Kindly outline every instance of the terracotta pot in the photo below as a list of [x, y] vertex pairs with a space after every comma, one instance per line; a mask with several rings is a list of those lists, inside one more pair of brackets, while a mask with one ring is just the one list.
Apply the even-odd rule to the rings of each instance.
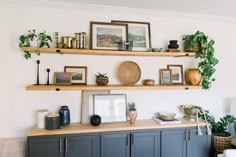
[[108, 84], [109, 80], [108, 78], [104, 77], [97, 77], [96, 80], [97, 85], [103, 85], [103, 86]]
[[137, 111], [129, 111], [128, 114], [130, 120], [130, 124], [134, 124], [135, 121], [137, 117]]
[[196, 43], [195, 44], [193, 48], [191, 49], [189, 45], [189, 40], [185, 40], [184, 45], [184, 51], [187, 52], [196, 52], [201, 51], [201, 48], [199, 43], [198, 42]]
[[231, 146], [231, 142], [232, 136], [231, 134], [227, 132], [226, 134], [229, 135], [225, 137], [221, 136], [213, 135], [212, 138], [214, 149], [218, 152], [222, 152], [226, 149], [229, 149]]
[[198, 68], [190, 68], [192, 69], [188, 69], [185, 74], [186, 74], [186, 83], [190, 85], [196, 85], [194, 86], [199, 85], [200, 85], [202, 77], [202, 76]]

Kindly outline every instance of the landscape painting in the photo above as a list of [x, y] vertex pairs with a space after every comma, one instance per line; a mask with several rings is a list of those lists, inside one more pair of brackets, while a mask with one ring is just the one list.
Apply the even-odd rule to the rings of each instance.
[[91, 39], [90, 44], [91, 49], [97, 49], [114, 50], [118, 50], [118, 42], [123, 41], [121, 40], [127, 41], [128, 37], [128, 29], [127, 31], [128, 25], [126, 24], [117, 24], [98, 22], [91, 22]]
[[136, 51], [148, 51], [151, 46], [151, 40], [150, 27], [150, 23], [148, 22], [140, 22], [128, 21], [124, 21], [112, 20], [112, 23], [117, 23], [128, 24], [128, 39], [129, 41], [133, 41], [133, 50]]
[[72, 84], [82, 84], [80, 85], [84, 84], [83, 85], [87, 84], [87, 67], [85, 66], [65, 66], [64, 69], [65, 72], [71, 72], [72, 74]]

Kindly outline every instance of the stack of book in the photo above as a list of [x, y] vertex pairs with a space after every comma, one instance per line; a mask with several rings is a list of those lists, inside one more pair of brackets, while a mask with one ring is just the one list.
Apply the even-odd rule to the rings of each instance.
[[181, 122], [182, 121], [178, 119], [170, 120], [166, 121], [168, 120], [161, 120], [161, 119], [157, 117], [153, 117], [153, 120], [160, 124], [180, 124]]

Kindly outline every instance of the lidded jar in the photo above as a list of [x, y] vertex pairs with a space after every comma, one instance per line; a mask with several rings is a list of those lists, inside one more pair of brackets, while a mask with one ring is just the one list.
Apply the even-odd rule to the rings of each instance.
[[60, 115], [60, 124], [63, 126], [71, 124], [70, 123], [70, 112], [68, 106], [61, 106], [59, 113]]

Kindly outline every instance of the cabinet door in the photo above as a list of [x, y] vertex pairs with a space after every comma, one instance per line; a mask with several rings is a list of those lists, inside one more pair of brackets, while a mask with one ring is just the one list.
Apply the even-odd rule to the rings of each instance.
[[29, 157], [63, 157], [64, 150], [62, 149], [64, 148], [63, 143], [63, 138], [57, 137], [41, 137], [37, 138], [29, 138], [28, 141], [28, 151]]
[[110, 134], [105, 134], [101, 135], [101, 157], [129, 157], [129, 133], [108, 133]]
[[65, 139], [65, 157], [100, 157], [100, 150], [99, 152], [100, 146], [100, 141], [99, 136], [95, 135], [79, 135], [77, 136], [66, 136]]
[[131, 157], [160, 157], [160, 132], [158, 131], [154, 131], [156, 132], [145, 132], [131, 133]]
[[210, 153], [211, 143], [211, 136], [209, 135], [207, 135], [206, 128], [202, 127], [201, 129], [203, 134], [202, 136], [198, 136], [197, 133], [197, 129], [194, 129], [188, 130], [187, 150], [187, 157], [208, 157]]
[[[186, 157], [186, 133], [187, 133], [185, 129], [174, 129], [170, 130], [163, 130], [161, 134], [161, 157]], [[198, 157], [200, 157], [199, 155]]]

